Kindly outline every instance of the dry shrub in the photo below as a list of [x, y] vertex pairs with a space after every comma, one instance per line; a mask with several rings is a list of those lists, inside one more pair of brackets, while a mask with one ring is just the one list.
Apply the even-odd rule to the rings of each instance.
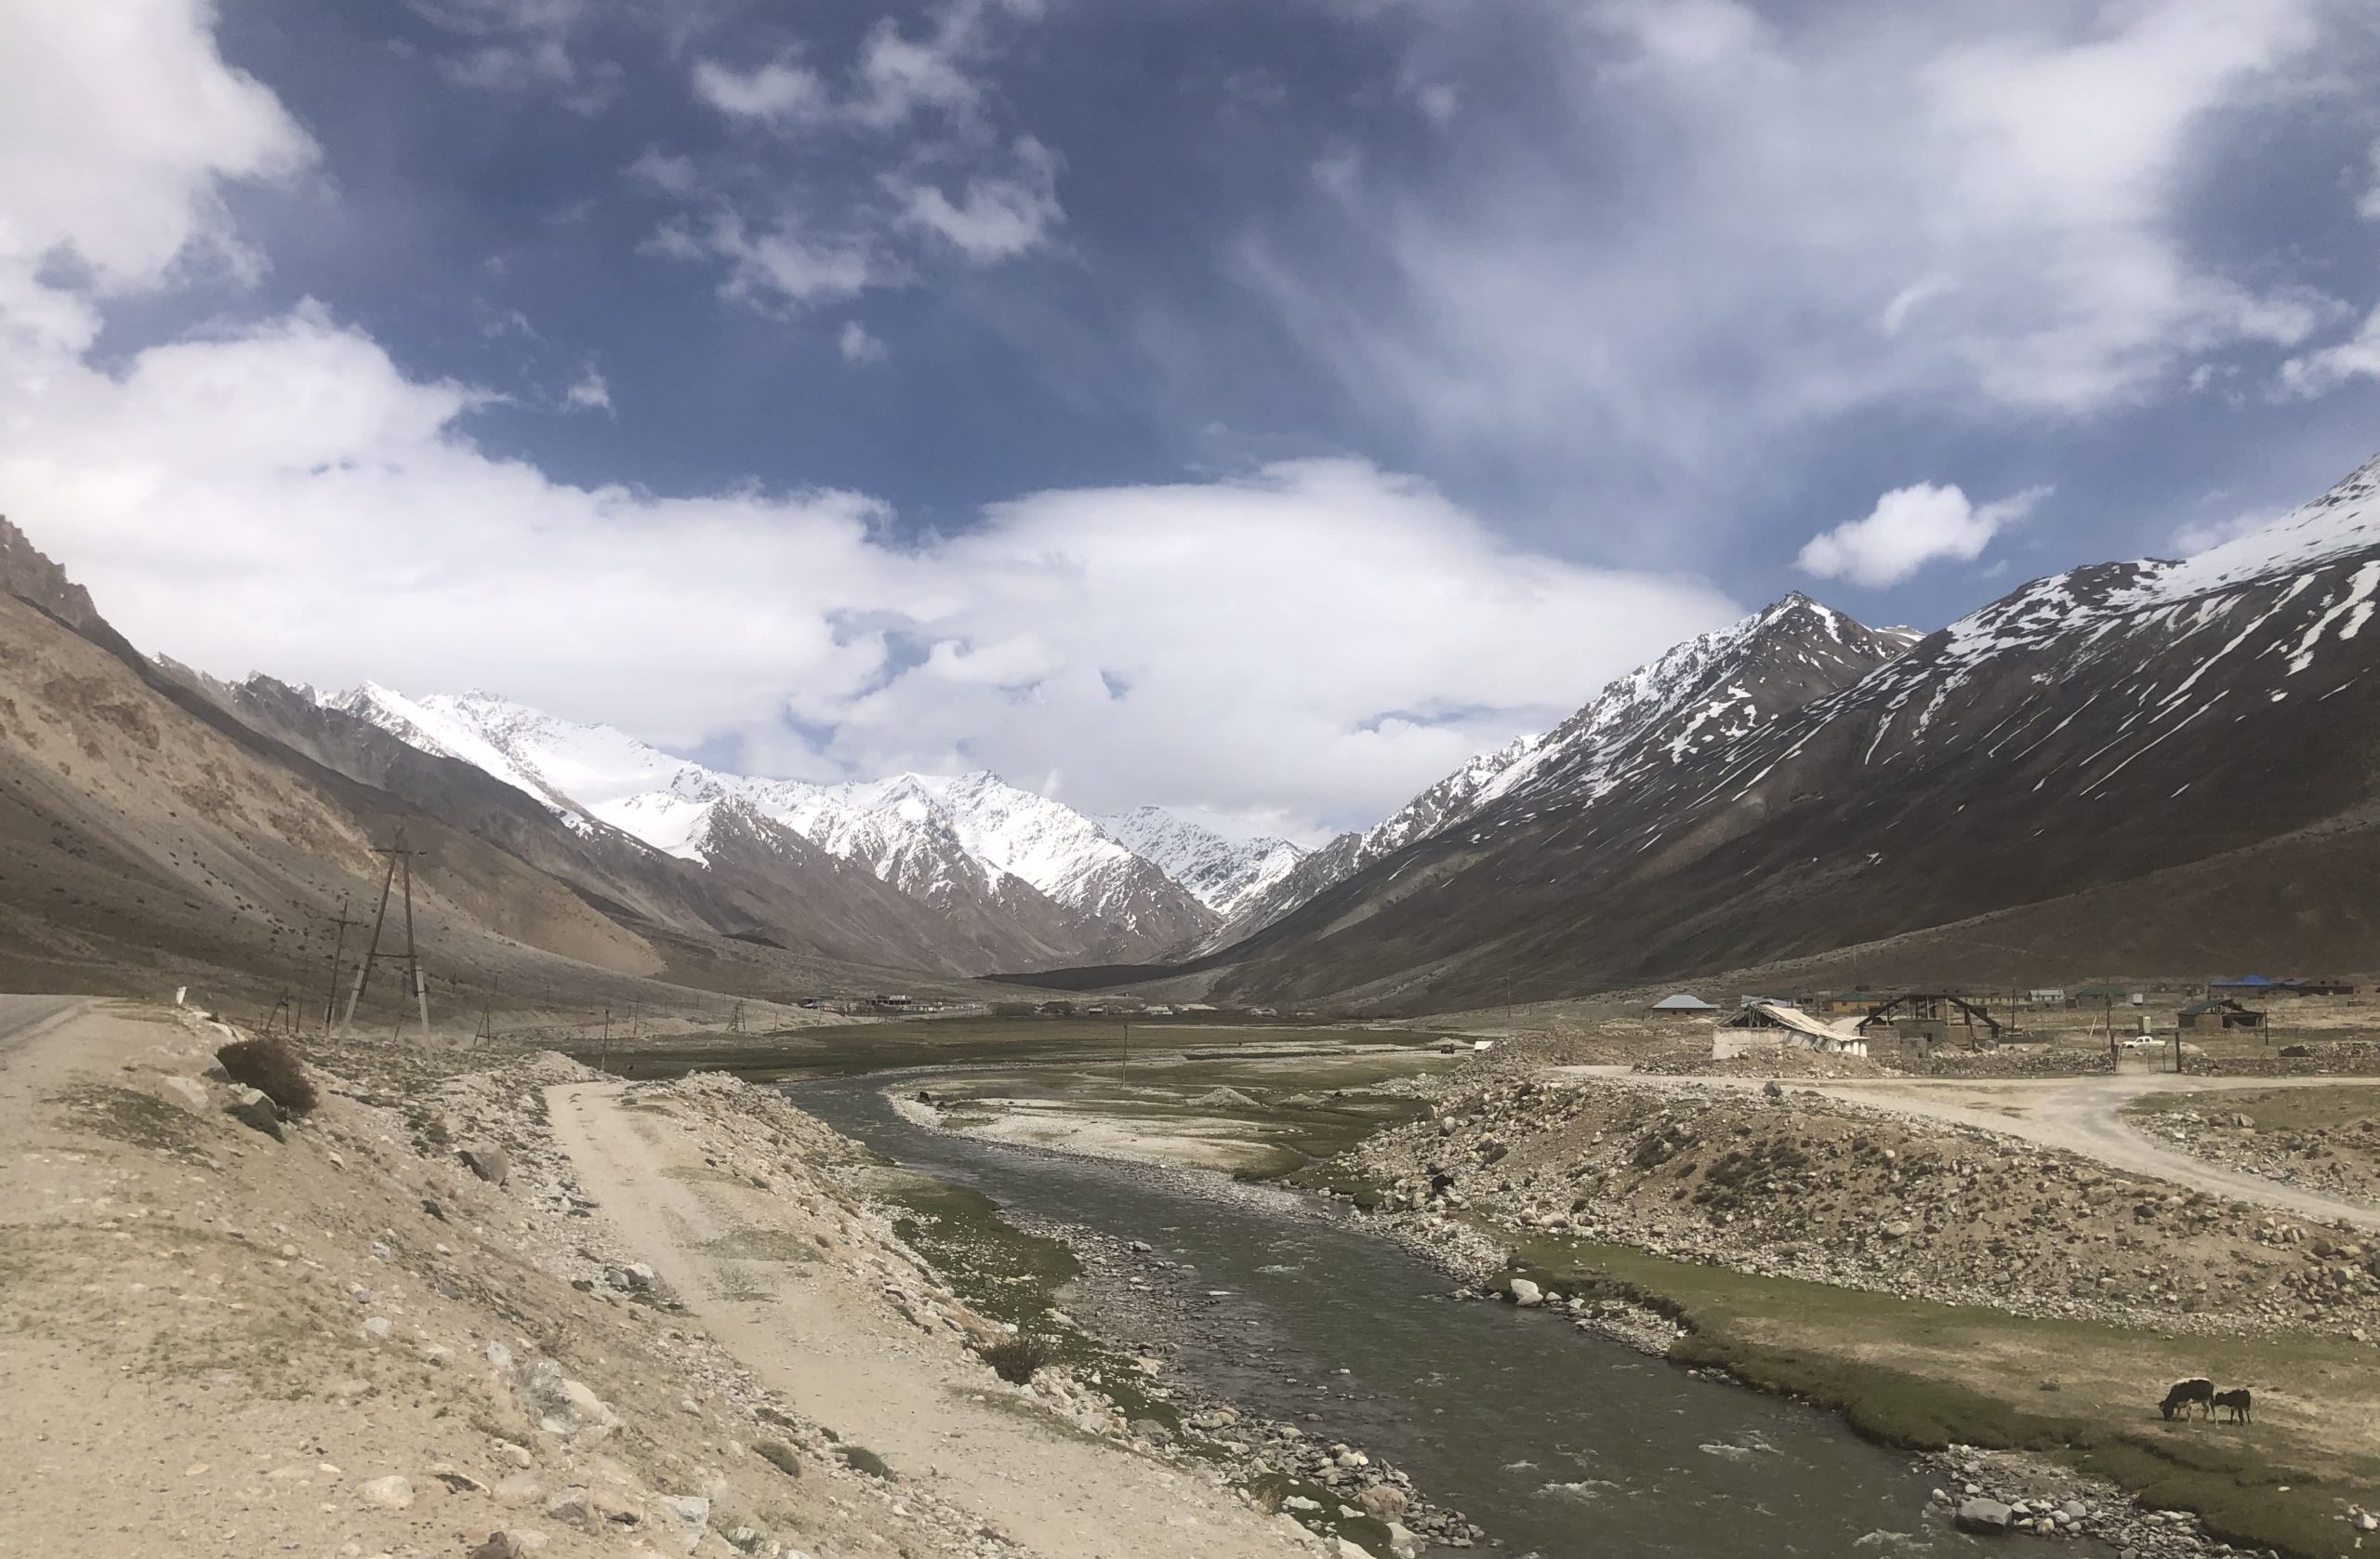
[[258, 1090], [289, 1116], [303, 1116], [318, 1103], [318, 1094], [294, 1050], [282, 1037], [268, 1037], [235, 1041], [218, 1049], [217, 1059], [233, 1081]]
[[1037, 1370], [1053, 1362], [1054, 1351], [1048, 1340], [1035, 1335], [1021, 1333], [982, 1350], [982, 1355], [1002, 1380], [1020, 1385], [1029, 1383]]

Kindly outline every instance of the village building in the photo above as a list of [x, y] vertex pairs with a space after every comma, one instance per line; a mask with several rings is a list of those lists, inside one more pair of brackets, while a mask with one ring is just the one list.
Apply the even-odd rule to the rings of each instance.
[[2188, 1003], [2179, 1010], [2178, 1023], [2180, 1029], [2262, 1030], [2266, 1025], [2266, 1013], [2250, 1009], [2234, 999], [2210, 997]]
[[1869, 1050], [1861, 1036], [1839, 1028], [1794, 1006], [1773, 1001], [1754, 1000], [1747, 1002], [1735, 1015], [1714, 1029], [1713, 1058], [1721, 1060], [1794, 1047], [1827, 1053], [1864, 1056]]
[[1933, 1046], [1948, 1039], [1953, 1027], [1964, 1027], [1967, 1041], [1974, 1042], [1979, 1032], [1986, 1040], [1997, 1040], [2003, 1025], [1988, 1010], [1963, 994], [1944, 991], [1911, 991], [1878, 1002], [1857, 1023], [1857, 1031], [1864, 1036], [1879, 1026], [1905, 1044], [1914, 1039]]
[[1717, 1012], [1719, 1009], [1713, 1004], [1706, 1002], [1690, 993], [1679, 992], [1671, 995], [1652, 1004], [1649, 1011], [1659, 1015], [1696, 1015]]
[[2209, 981], [2206, 992], [2209, 997], [2268, 997], [2276, 993], [2277, 983], [2268, 976], [2251, 973], [2232, 979]]

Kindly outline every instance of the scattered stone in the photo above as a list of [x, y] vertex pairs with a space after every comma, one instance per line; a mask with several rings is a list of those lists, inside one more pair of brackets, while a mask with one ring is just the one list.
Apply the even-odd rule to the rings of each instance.
[[446, 1463], [438, 1463], [430, 1468], [430, 1473], [453, 1492], [486, 1495], [491, 1492], [489, 1486], [475, 1476]]
[[683, 1552], [691, 1554], [699, 1546], [709, 1523], [710, 1500], [700, 1496], [665, 1496], [654, 1501], [654, 1512], [664, 1540], [681, 1543]]
[[1543, 1294], [1539, 1286], [1532, 1281], [1525, 1278], [1514, 1277], [1509, 1280], [1509, 1291], [1513, 1302], [1522, 1307], [1534, 1307], [1543, 1303]]
[[536, 1504], [544, 1495], [543, 1483], [532, 1473], [523, 1471], [510, 1473], [499, 1479], [492, 1490], [494, 1500], [500, 1505], [520, 1506]]
[[484, 1542], [470, 1551], [469, 1559], [529, 1559], [546, 1547], [549, 1539], [544, 1534], [526, 1529], [495, 1531]]
[[411, 1481], [401, 1475], [389, 1475], [364, 1482], [357, 1486], [356, 1494], [360, 1501], [368, 1507], [399, 1510], [407, 1508], [414, 1502], [415, 1493]]
[[1959, 1506], [1954, 1516], [1954, 1524], [1961, 1530], [1977, 1533], [1995, 1534], [2008, 1531], [2015, 1514], [2011, 1505], [1988, 1498], [1969, 1498]]

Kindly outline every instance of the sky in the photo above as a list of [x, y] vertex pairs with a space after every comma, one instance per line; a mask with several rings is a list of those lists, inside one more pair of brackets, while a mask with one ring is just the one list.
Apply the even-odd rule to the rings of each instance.
[[1375, 820], [1473, 753], [1551, 723], [1668, 645], [1799, 588], [1871, 623], [1937, 627], [2030, 578], [2096, 559], [2186, 555], [2311, 499], [2380, 448], [2380, 13], [2356, 0], [2012, 0], [1992, 6], [1712, 0], [934, 0], [897, 6], [722, 0], [0, 0], [0, 509], [82, 580], [134, 641], [219, 675], [499, 694], [745, 771], [821, 780], [985, 767], [1095, 812], [1156, 801], [1311, 839]]

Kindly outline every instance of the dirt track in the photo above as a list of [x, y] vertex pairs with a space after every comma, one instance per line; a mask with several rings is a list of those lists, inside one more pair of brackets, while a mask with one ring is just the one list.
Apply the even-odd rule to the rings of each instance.
[[878, 1280], [829, 1252], [756, 1262], [750, 1252], [813, 1246], [784, 1199], [710, 1170], [694, 1139], [671, 1120], [622, 1105], [617, 1085], [568, 1084], [547, 1092], [555, 1134], [615, 1231], [761, 1380], [809, 1416], [880, 1456], [905, 1482], [926, 1486], [1048, 1559], [1251, 1559], [1291, 1552], [1296, 1539], [1272, 1522], [1151, 1459], [1086, 1434], [997, 1383], [949, 1340], [925, 1337], [868, 1298]]

